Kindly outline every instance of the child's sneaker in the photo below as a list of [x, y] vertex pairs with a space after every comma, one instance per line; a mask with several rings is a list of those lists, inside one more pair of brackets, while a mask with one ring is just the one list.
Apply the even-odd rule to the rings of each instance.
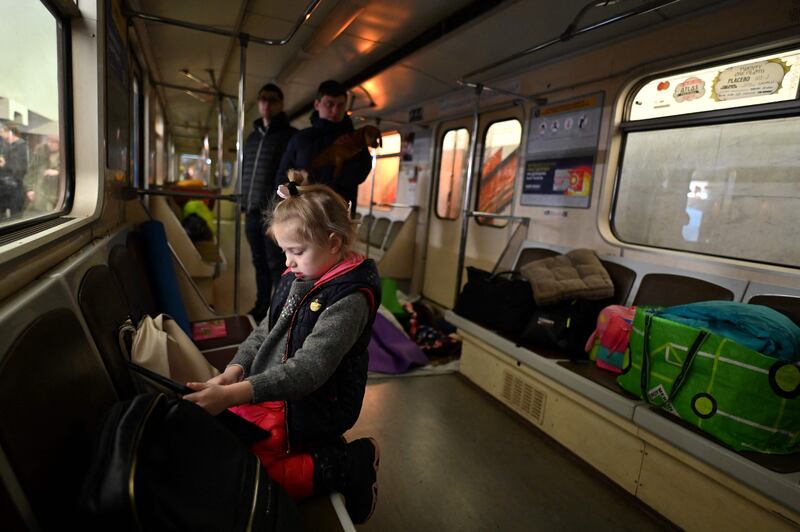
[[361, 438], [346, 445], [346, 457], [345, 484], [343, 492], [345, 499], [345, 505], [352, 520], [355, 524], [365, 523], [371, 516], [374, 511], [377, 500], [377, 473], [380, 461], [380, 451], [377, 441], [372, 438]]

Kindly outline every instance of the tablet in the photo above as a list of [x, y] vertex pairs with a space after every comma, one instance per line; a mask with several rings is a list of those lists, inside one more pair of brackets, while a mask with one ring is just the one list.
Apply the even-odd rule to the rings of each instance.
[[[270, 437], [270, 432], [250, 422], [228, 410], [225, 410], [217, 415], [216, 419], [222, 424], [241, 441], [248, 446], [254, 443]], [[154, 382], [176, 393], [183, 395], [194, 393], [195, 391], [180, 383], [144, 367], [128, 361], [129, 368], [137, 373]]]

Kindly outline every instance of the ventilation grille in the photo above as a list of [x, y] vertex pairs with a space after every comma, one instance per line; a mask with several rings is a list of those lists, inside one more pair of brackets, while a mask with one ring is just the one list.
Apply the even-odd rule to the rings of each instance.
[[71, 217], [58, 217], [17, 230], [4, 235], [0, 236], [0, 246], [12, 243], [40, 232], [62, 224], [74, 219]]
[[504, 374], [503, 388], [501, 395], [507, 404], [534, 422], [540, 425], [543, 423], [546, 398], [546, 394], [541, 390], [535, 387], [509, 371], [505, 369]]

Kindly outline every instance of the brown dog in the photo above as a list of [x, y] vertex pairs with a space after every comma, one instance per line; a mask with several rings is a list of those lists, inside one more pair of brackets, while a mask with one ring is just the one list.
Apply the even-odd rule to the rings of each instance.
[[380, 130], [374, 126], [368, 125], [356, 130], [352, 133], [340, 136], [329, 146], [317, 155], [313, 160], [310, 168], [314, 170], [325, 167], [330, 165], [334, 166], [333, 178], [336, 179], [340, 174], [344, 163], [355, 156], [365, 148], [376, 148], [383, 145]]

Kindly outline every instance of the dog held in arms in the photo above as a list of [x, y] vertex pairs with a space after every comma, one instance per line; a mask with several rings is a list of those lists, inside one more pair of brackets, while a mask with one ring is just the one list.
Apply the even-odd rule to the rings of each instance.
[[311, 170], [317, 169], [331, 165], [334, 166], [333, 179], [337, 178], [341, 173], [343, 165], [366, 147], [375, 148], [382, 146], [382, 140], [380, 130], [374, 126], [368, 125], [358, 129], [352, 133], [340, 136], [329, 146], [318, 154], [312, 161], [311, 166]]

